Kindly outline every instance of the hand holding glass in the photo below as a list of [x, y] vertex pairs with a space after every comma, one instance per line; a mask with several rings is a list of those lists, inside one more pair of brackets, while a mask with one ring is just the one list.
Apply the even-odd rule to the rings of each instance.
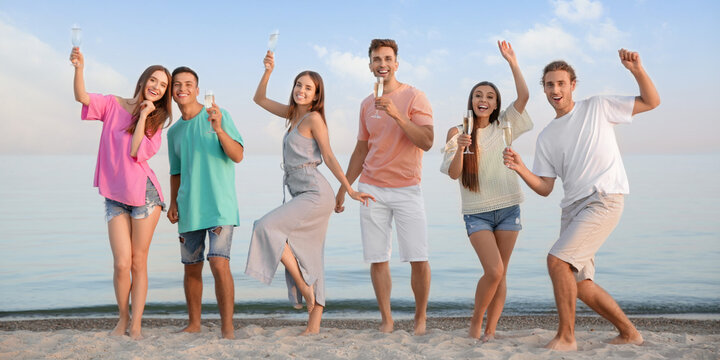
[[[71, 29], [71, 39], [73, 47], [74, 48], [79, 48], [82, 42], [82, 29], [76, 24], [74, 24]], [[73, 65], [77, 65], [77, 61], [73, 61]]]
[[[474, 122], [473, 110], [468, 110], [466, 115], [463, 118], [463, 133], [472, 136], [472, 134]], [[474, 154], [472, 153], [474, 152], [470, 151], [470, 146], [468, 146], [463, 153], [464, 154]], [[471, 143], [472, 145], [472, 141], [471, 139]]]
[[[383, 77], [377, 77], [377, 80], [375, 84], [373, 90], [375, 95], [375, 99], [383, 96], [383, 90], [384, 82]], [[377, 108], [375, 112], [375, 113], [372, 117], [378, 119], [380, 118]]]

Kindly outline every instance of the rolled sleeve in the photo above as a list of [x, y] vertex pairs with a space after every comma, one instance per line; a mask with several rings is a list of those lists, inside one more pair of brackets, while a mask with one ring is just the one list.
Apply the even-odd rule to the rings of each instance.
[[151, 139], [144, 135], [140, 144], [135, 158], [136, 162], [144, 162], [148, 160], [157, 153], [161, 146], [161, 129], [158, 129]]
[[83, 105], [81, 112], [81, 120], [98, 120], [103, 121], [106, 112], [108, 107], [109, 97], [112, 97], [114, 95], [108, 95], [104, 96], [101, 94], [92, 93], [88, 94], [90, 98], [89, 105]]
[[457, 143], [457, 139], [461, 132], [462, 131], [458, 131], [458, 133], [453, 136], [445, 145], [445, 146], [441, 151], [443, 154], [443, 160], [440, 167], [440, 172], [444, 174], [449, 175], [449, 167], [454, 157], [458, 147]]
[[513, 129], [513, 139], [517, 139], [520, 135], [532, 129], [533, 125], [532, 121], [526, 109], [524, 109], [522, 113], [518, 112], [514, 106], [514, 102], [503, 112], [502, 116], [504, 121], [508, 121], [511, 125]]

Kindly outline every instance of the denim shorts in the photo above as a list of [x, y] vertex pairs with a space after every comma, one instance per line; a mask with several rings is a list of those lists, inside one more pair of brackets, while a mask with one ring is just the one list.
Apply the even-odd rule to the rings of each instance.
[[522, 230], [519, 204], [505, 208], [476, 214], [463, 215], [468, 236], [475, 232], [483, 230], [496, 231], [496, 230], [513, 231], [518, 231]]
[[152, 210], [156, 206], [160, 206], [162, 210], [165, 208], [165, 204], [161, 200], [157, 190], [150, 179], [147, 177], [145, 201], [145, 205], [139, 206], [132, 206], [113, 200], [106, 198], [105, 201], [106, 216], [105, 218], [107, 223], [116, 216], [124, 214], [130, 214], [131, 217], [135, 219], [143, 219], [149, 216]]
[[205, 239], [207, 233], [209, 240], [209, 249], [207, 257], [222, 257], [229, 260], [234, 226], [232, 225], [223, 225], [210, 228], [192, 231], [179, 234], [179, 238], [181, 250], [181, 263], [188, 265], [198, 263], [204, 261]]

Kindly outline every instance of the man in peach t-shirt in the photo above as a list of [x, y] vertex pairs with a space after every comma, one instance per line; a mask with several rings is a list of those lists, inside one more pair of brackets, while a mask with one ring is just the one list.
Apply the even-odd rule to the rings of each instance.
[[[432, 109], [424, 93], [406, 84], [398, 82], [394, 75], [398, 68], [396, 41], [388, 39], [373, 39], [369, 49], [370, 69], [374, 76], [382, 78], [384, 91], [381, 97], [376, 98], [372, 95], [363, 100], [361, 105], [358, 141], [351, 157], [346, 176], [351, 185], [360, 176], [359, 190], [374, 195], [377, 201], [360, 208], [361, 232], [365, 262], [371, 263], [370, 273], [382, 320], [380, 331], [390, 333], [393, 329], [390, 301], [392, 282], [389, 266], [392, 238], [392, 220], [395, 219], [400, 259], [411, 264], [411, 285], [415, 298], [416, 306], [414, 329], [416, 335], [424, 335], [431, 274], [428, 258], [427, 225], [422, 192], [420, 186], [423, 151], [428, 151], [433, 143]], [[340, 187], [336, 200], [336, 212], [343, 212], [345, 189]]]

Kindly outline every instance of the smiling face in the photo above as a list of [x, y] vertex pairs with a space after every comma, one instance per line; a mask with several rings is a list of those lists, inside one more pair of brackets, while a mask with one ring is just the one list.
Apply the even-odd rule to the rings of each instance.
[[165, 71], [159, 70], [153, 72], [146, 82], [143, 90], [145, 99], [149, 100], [153, 102], [160, 100], [164, 95], [168, 88], [169, 80]]
[[551, 106], [555, 109], [557, 117], [560, 117], [570, 112], [574, 105], [572, 97], [572, 93], [575, 89], [576, 81], [571, 79], [570, 74], [564, 70], [548, 71], [543, 77], [543, 86], [547, 99]]
[[315, 83], [309, 75], [303, 75], [298, 78], [295, 83], [292, 94], [293, 99], [295, 103], [299, 106], [305, 106], [310, 105], [317, 100], [316, 87]]
[[393, 79], [398, 68], [398, 64], [394, 50], [391, 47], [383, 46], [371, 51], [369, 68], [375, 77], [382, 77], [385, 83]]
[[498, 95], [495, 89], [489, 85], [480, 85], [475, 88], [472, 94], [472, 107], [476, 117], [481, 118], [489, 119], [490, 115], [497, 109], [497, 99]]
[[176, 73], [173, 79], [173, 100], [180, 106], [190, 104], [197, 101], [196, 99], [199, 93], [197, 81], [192, 73], [186, 72]]

